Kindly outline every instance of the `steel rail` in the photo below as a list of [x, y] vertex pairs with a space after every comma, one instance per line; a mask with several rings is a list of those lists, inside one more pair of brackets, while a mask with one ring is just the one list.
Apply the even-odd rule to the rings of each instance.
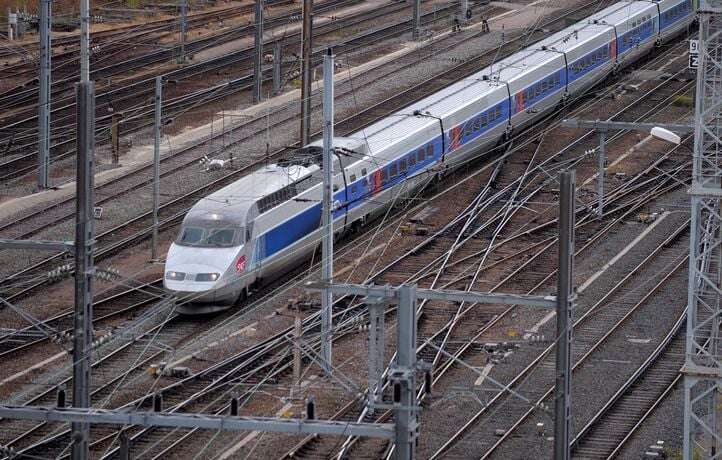
[[[130, 34], [143, 34], [146, 28], [153, 32], [172, 30], [178, 25], [178, 17], [173, 18], [152, 20], [136, 25], [119, 26], [112, 29], [94, 31], [91, 37], [93, 46], [101, 44], [103, 40], [113, 39], [118, 35], [124, 36]], [[204, 25], [210, 22], [228, 18], [253, 12], [253, 4], [233, 6], [222, 9], [188, 14], [187, 23], [189, 28]], [[61, 53], [55, 53], [53, 57], [72, 55], [78, 52], [79, 45], [76, 37], [70, 36], [53, 37], [53, 48], [74, 46], [75, 50]], [[35, 41], [27, 43], [22, 43], [22, 52], [39, 48]], [[288, 4], [290, 0], [269, 0], [265, 5], [276, 6]], [[14, 55], [17, 51], [8, 51], [0, 50], [0, 58]], [[0, 72], [17, 71], [17, 66], [8, 66], [0, 71]], [[10, 48], [14, 48], [12, 44], [8, 44]]]
[[[225, 99], [229, 96], [250, 88], [252, 84], [252, 75], [248, 74], [242, 77], [185, 95], [169, 99], [163, 104], [167, 119], [172, 119], [174, 115], [182, 115], [187, 108], [201, 101], [206, 104]], [[350, 52], [367, 45], [370, 38], [381, 40], [395, 37], [407, 30], [410, 26], [403, 24], [393, 24], [334, 44], [334, 49]], [[0, 170], [11, 170], [0, 177], [0, 181], [20, 178], [34, 171], [35, 165], [19, 166], [23, 163], [35, 160], [37, 155], [31, 151], [0, 164]], [[134, 132], [152, 125], [152, 108], [143, 102], [143, 106], [122, 110], [137, 112], [124, 118], [124, 132]], [[135, 83], [114, 91], [126, 93], [126, 96], [108, 97], [115, 105], [127, 99], [136, 99], [151, 92], [150, 86], [129, 93]], [[53, 149], [68, 148], [65, 152], [53, 155], [53, 163], [74, 156], [74, 136], [53, 144]], [[113, 115], [102, 115], [97, 118], [96, 140], [104, 141], [108, 139], [107, 131]], [[19, 145], [15, 150], [26, 151], [36, 145], [35, 134], [30, 133], [26, 136], [33, 141], [27, 144]], [[264, 73], [264, 82], [271, 80], [270, 70], [266, 69]], [[65, 110], [73, 107], [72, 103], [52, 110]], [[314, 59], [320, 59], [322, 52], [317, 50], [314, 54]], [[69, 115], [64, 118], [70, 122], [73, 116]], [[182, 71], [187, 73], [190, 67], [185, 67]], [[31, 122], [34, 117], [21, 122]], [[13, 136], [16, 143], [19, 137]], [[145, 79], [137, 84], [146, 83]], [[106, 93], [97, 97], [106, 97]], [[248, 57], [252, 50], [248, 49]], [[203, 72], [213, 70], [208, 68]], [[97, 110], [102, 112], [102, 106]]]
[[[164, 109], [180, 109], [199, 100], [208, 103], [249, 88], [252, 77], [250, 72], [241, 77], [170, 100], [164, 105]], [[210, 72], [237, 62], [249, 62], [253, 55], [253, 48], [245, 48], [240, 51], [220, 56], [204, 62], [190, 65], [162, 75], [163, 80], [179, 81]], [[403, 21], [380, 27], [330, 45], [340, 52], [351, 52], [363, 46], [368, 46], [367, 40], [374, 42], [398, 36], [410, 29], [409, 21]], [[144, 79], [133, 83], [125, 83], [123, 87], [99, 94], [96, 99], [104, 99], [115, 106], [128, 100], [132, 101], [153, 94], [152, 79]], [[143, 99], [141, 107], [133, 106], [117, 110], [141, 112], [123, 119], [124, 132], [134, 132], [149, 125], [147, 120], [152, 112], [151, 108]], [[390, 4], [386, 8], [363, 12], [362, 14], [338, 20], [347, 27], [407, 8], [405, 4]], [[18, 168], [18, 164], [33, 158], [31, 152], [0, 164], [0, 169], [8, 169], [12, 166], [14, 171], [1, 177], [5, 180], [23, 175], [31, 166]], [[29, 139], [30, 143], [20, 144], [8, 152], [25, 151], [37, 144], [34, 124], [23, 134], [12, 133], [13, 142], [17, 144], [24, 139]], [[100, 115], [97, 120], [97, 136], [105, 135], [112, 117], [111, 115]], [[74, 107], [74, 96], [71, 95], [55, 103], [67, 103], [53, 109], [51, 113], [68, 111]], [[315, 33], [320, 36], [337, 33], [339, 25], [335, 22], [318, 27]], [[32, 116], [1, 128], [0, 132], [29, 123], [35, 123], [36, 115]], [[73, 113], [59, 117], [55, 115], [55, 127], [67, 121], [67, 128], [72, 129]], [[423, 15], [434, 20], [443, 19], [435, 16], [443, 12], [448, 13], [452, 7], [449, 6]], [[54, 144], [52, 148], [71, 147], [75, 138], [67, 138]], [[286, 43], [296, 35], [291, 33], [271, 40]], [[71, 150], [53, 156], [55, 162], [72, 154]], [[272, 77], [268, 68], [264, 70], [264, 81], [270, 81]], [[322, 51], [318, 50], [314, 53], [314, 61], [320, 60]], [[124, 70], [128, 70], [128, 63], [113, 64]], [[100, 104], [95, 110], [104, 114], [104, 105]], [[244, 70], [251, 71], [252, 67], [248, 63]], [[131, 122], [142, 120], [140, 125]], [[354, 2], [359, 0], [346, 0]]]
[[[133, 293], [143, 293], [144, 289], [152, 286], [154, 287], [162, 283], [162, 278], [154, 281], [140, 285], [98, 300], [93, 303], [94, 312], [97, 312], [105, 304], [113, 303]], [[121, 315], [135, 310], [158, 300], [156, 296], [152, 296], [147, 299], [142, 300], [120, 309], [115, 309], [109, 313], [99, 316], [94, 317], [93, 322], [99, 324], [103, 321], [114, 318]], [[44, 337], [21, 344], [10, 349], [0, 351], [0, 359], [7, 359], [12, 355], [31, 347], [49, 341], [50, 337]], [[43, 324], [53, 329], [57, 329], [63, 320], [67, 320], [72, 318], [74, 314], [74, 310], [69, 310], [42, 321]], [[72, 333], [72, 328], [68, 327], [58, 331], [67, 334]], [[8, 336], [3, 336], [0, 340], [0, 347], [8, 337]], [[18, 331], [19, 332], [33, 329], [31, 325]]]
[[[435, 239], [435, 235], [437, 235], [444, 232], [445, 230], [449, 225], [447, 225], [426, 240], [407, 252], [406, 256], [407, 255], [414, 254], [418, 252], [425, 244], [430, 242], [434, 240]], [[288, 451], [284, 457], [285, 458], [303, 448], [303, 445], [311, 441], [316, 438], [307, 437], [298, 444]], [[444, 368], [443, 369], [442, 373], [453, 363], [453, 359], [450, 359], [444, 364], [448, 366]], [[513, 307], [506, 311], [495, 320], [494, 323], [501, 320], [501, 318], [505, 316], [505, 314], [509, 312]], [[529, 260], [527, 261], [522, 265], [525, 266], [531, 263], [536, 257], [536, 255]], [[439, 375], [435, 377], [435, 381], [439, 381], [440, 375]], [[437, 258], [437, 260], [442, 258], [445, 257], [443, 253], [442, 255]], [[461, 219], [458, 219], [454, 221], [450, 224], [454, 224], [460, 220]], [[385, 413], [382, 417], [386, 417], [390, 414], [389, 413]], [[513, 274], [506, 278], [508, 279], [506, 280], [513, 278]], [[460, 217], [460, 218], [464, 218], [464, 213], [462, 213]], [[550, 243], [545, 249], [552, 247]], [[432, 262], [428, 264], [427, 263], [427, 267], [433, 264], [433, 262]], [[461, 353], [457, 352], [456, 358], [457, 357], [461, 354]], [[498, 287], [502, 285], [502, 283], [500, 283], [496, 286]], [[343, 455], [343, 449], [339, 455]], [[394, 262], [392, 262], [392, 263], [388, 265], [394, 265]], [[537, 254], [540, 254], [544, 251], [539, 251], [541, 252]], [[383, 273], [382, 269], [379, 273]], [[483, 330], [487, 330], [486, 326]], [[462, 353], [463, 351], [463, 346], [461, 351]], [[518, 269], [521, 270], [522, 266]], [[471, 238], [471, 236], [467, 239], [467, 240]], [[566, 150], [567, 149], [563, 149], [562, 151]], [[443, 329], [439, 332], [443, 331], [444, 327]], [[424, 270], [423, 268], [422, 271]], [[516, 270], [515, 273], [517, 272]], [[422, 347], [423, 349], [423, 344]]]
[[[602, 338], [598, 341], [577, 360], [573, 366], [572, 371], [576, 370], [593, 353], [620, 327], [625, 323], [639, 307], [655, 294], [660, 287], [664, 286], [667, 280], [685, 265], [689, 255], [685, 255], [665, 276], [661, 281], [660, 281], [633, 306], [628, 311], [613, 327], [604, 334]], [[535, 402], [529, 410], [524, 413], [510, 429], [506, 430], [504, 434], [479, 458], [486, 459], [528, 418], [541, 403], [553, 393], [554, 389], [552, 386], [538, 399]], [[573, 326], [576, 330], [581, 321], [591, 317], [592, 313], [598, 310], [594, 308], [587, 311], [579, 320], [575, 322]], [[548, 355], [554, 347], [553, 343], [544, 353], [544, 356]], [[651, 254], [657, 254], [665, 246], [666, 242]], [[676, 233], [687, 230], [688, 226], [681, 226]], [[672, 235], [667, 241], [677, 237]], [[607, 294], [604, 298], [608, 298], [611, 295]], [[649, 256], [645, 261], [649, 261]]]
[[[443, 72], [412, 87], [408, 90], [381, 101], [337, 123], [338, 131], [342, 132], [367, 126], [387, 114], [392, 110], [384, 111], [380, 114], [375, 113], [382, 107], [392, 102], [398, 104], [400, 100], [404, 100], [405, 94], [410, 91], [414, 96], [413, 100], [417, 100], [425, 95], [426, 93], [415, 94], [433, 82], [438, 83], [439, 76], [447, 75], [450, 72], [455, 72], [466, 67], [470, 61], [476, 63], [476, 59], [471, 60], [453, 67], [453, 68]], [[256, 162], [237, 171], [232, 172], [184, 195], [182, 198], [192, 196], [217, 184], [223, 184], [227, 181], [238, 176], [240, 172], [244, 172], [263, 161], [259, 159]], [[8, 277], [5, 281], [13, 280], [21, 275], [25, 275], [30, 270], [24, 270]], [[39, 264], [35, 264], [31, 269], [36, 269], [43, 264], [60, 256], [54, 256], [45, 260]], [[272, 153], [271, 157], [278, 157], [284, 153], [289, 149], [281, 149]], [[354, 126], [354, 121], [367, 117], [371, 115], [367, 121]], [[124, 224], [127, 224], [138, 220], [138, 218], [134, 218]], [[417, 62], [406, 64], [406, 67], [410, 67]], [[490, 55], [491, 52], [485, 52], [480, 55]], [[151, 167], [147, 165], [140, 169], [148, 169]], [[209, 141], [204, 141], [197, 144], [202, 145]], [[112, 229], [115, 231], [119, 230], [121, 226]], [[66, 203], [72, 201], [72, 198], [64, 201]], [[170, 203], [166, 203], [160, 207], [163, 208]], [[512, 43], [521, 37], [506, 43]], [[587, 6], [596, 3], [591, 1]], [[28, 293], [30, 289], [22, 291]], [[457, 46], [453, 44], [448, 47]], [[181, 199], [176, 199], [175, 203]], [[23, 217], [18, 220], [22, 221]], [[567, 14], [575, 12], [575, 10]], [[431, 92], [427, 89], [427, 93]], [[149, 179], [146, 183], [150, 183]], [[103, 235], [110, 233], [106, 232]], [[47, 211], [46, 208], [43, 212]]]
[[[575, 436], [570, 443], [572, 452], [579, 448], [581, 443], [586, 442], [593, 438], [593, 431], [602, 425], [606, 416], [620, 401], [626, 395], [631, 393], [633, 385], [643, 378], [651, 367], [657, 363], [664, 352], [669, 349], [673, 341], [678, 337], [682, 326], [686, 321], [686, 307], [673, 327], [656, 348], [638, 368], [595, 414]], [[617, 453], [624, 442], [639, 425], [639, 419], [621, 440], [617, 439], [613, 440], [618, 445], [606, 458], [611, 458]], [[671, 383], [661, 385], [663, 389], [662, 396], [666, 394], [676, 383], [682, 374], [678, 372]], [[651, 406], [655, 406], [660, 400], [658, 396]], [[642, 418], [649, 412], [649, 408], [642, 413]], [[605, 437], [605, 442], [612, 441], [609, 437]], [[684, 362], [680, 361], [680, 368]]]

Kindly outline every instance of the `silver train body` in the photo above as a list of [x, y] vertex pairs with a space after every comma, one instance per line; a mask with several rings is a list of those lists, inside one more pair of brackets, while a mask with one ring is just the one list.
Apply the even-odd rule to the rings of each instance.
[[[695, 17], [691, 0], [650, 1], [619, 2], [416, 103], [347, 137], [334, 139], [335, 158], [334, 165], [335, 232], [340, 233], [364, 223], [382, 211], [398, 197], [411, 194], [432, 175], [438, 175], [490, 150], [513, 132], [526, 128], [567, 100], [581, 94], [615, 71], [639, 59], [653, 48], [686, 30]], [[310, 256], [319, 244], [322, 194], [321, 145], [320, 140], [299, 150], [292, 160], [263, 167], [199, 201], [185, 217], [178, 239], [170, 247], [165, 266], [165, 287], [178, 296], [179, 311], [188, 314], [212, 312], [227, 308], [249, 292], [250, 287], [260, 282], [275, 279]]]

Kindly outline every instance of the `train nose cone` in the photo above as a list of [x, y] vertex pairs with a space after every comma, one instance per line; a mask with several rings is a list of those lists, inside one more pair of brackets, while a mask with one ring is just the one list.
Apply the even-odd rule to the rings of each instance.
[[184, 263], [166, 264], [164, 281], [167, 288], [176, 291], [197, 292], [214, 289], [217, 283], [226, 269], [210, 264]]

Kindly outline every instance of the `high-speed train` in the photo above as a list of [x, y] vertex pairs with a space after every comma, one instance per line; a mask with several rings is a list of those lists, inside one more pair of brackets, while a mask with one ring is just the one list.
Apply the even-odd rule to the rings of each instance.
[[[637, 60], [653, 48], [686, 30], [695, 17], [691, 0], [621, 1], [500, 61], [357, 132], [334, 139], [334, 230], [338, 233], [358, 227], [379, 214], [395, 199], [412, 193], [427, 180], [492, 149], [514, 132], [524, 129], [574, 96], [579, 95], [613, 72]], [[167, 253], [164, 282], [166, 288], [177, 295], [179, 311], [189, 314], [224, 310], [249, 293], [251, 286], [276, 278], [309, 257], [319, 244], [322, 204], [321, 141], [317, 141], [296, 151], [291, 159], [261, 168], [199, 201], [186, 215], [179, 234]]]

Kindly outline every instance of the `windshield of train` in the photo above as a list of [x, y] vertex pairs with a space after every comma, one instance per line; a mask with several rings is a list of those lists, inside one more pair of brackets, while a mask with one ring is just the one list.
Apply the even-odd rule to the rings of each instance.
[[176, 242], [178, 244], [187, 246], [206, 247], [230, 247], [239, 245], [244, 243], [244, 229], [237, 227], [211, 226], [206, 223], [199, 225], [201, 223], [189, 223], [188, 225], [184, 225]]

